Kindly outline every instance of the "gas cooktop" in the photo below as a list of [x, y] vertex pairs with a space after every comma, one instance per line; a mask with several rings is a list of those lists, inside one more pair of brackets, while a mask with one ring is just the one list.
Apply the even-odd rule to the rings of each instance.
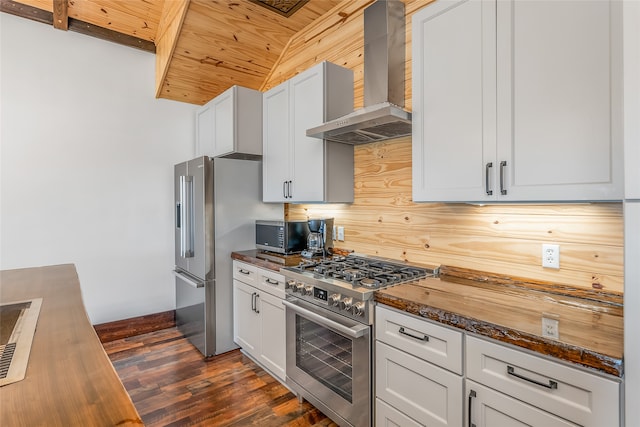
[[318, 280], [330, 279], [334, 284], [337, 280], [348, 283], [354, 288], [359, 287], [375, 290], [386, 286], [419, 279], [437, 274], [437, 268], [424, 268], [412, 266], [395, 261], [378, 258], [354, 255], [350, 255], [314, 260], [303, 260], [299, 265], [283, 268], [286, 270], [298, 273], [305, 273]]

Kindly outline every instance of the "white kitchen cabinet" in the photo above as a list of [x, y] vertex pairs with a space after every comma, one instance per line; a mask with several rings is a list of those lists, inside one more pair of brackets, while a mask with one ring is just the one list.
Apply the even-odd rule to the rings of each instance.
[[234, 341], [251, 357], [260, 365], [280, 380], [285, 382], [285, 314], [282, 302], [284, 298], [284, 277], [278, 273], [238, 261], [234, 261], [234, 279], [233, 283], [234, 303]]
[[469, 420], [469, 425], [477, 427], [578, 427], [578, 425], [546, 412], [472, 381], [466, 379], [466, 393], [468, 397], [467, 416]]
[[[520, 420], [526, 421], [522, 425], [546, 426], [559, 425], [579, 425], [585, 427], [620, 426], [620, 382], [578, 369], [535, 355], [483, 339], [466, 335], [466, 357], [467, 397], [471, 391], [480, 392], [469, 380], [495, 390], [499, 396], [487, 397], [483, 394], [478, 400], [486, 402], [477, 404], [482, 408], [472, 405], [472, 421], [478, 425], [495, 426], [512, 425], [504, 421], [481, 424], [488, 416], [495, 416], [497, 420], [515, 411]], [[545, 414], [557, 418], [561, 418], [575, 424], [546, 421]], [[523, 402], [521, 411], [515, 410], [514, 400]]]
[[[463, 378], [460, 374], [463, 357], [462, 350], [462, 333], [413, 316], [394, 311], [378, 305], [376, 311], [375, 381], [376, 385], [376, 425], [463, 426]], [[412, 422], [403, 422], [407, 418]], [[449, 371], [452, 367], [456, 373]]]
[[257, 159], [262, 155], [262, 92], [238, 86], [233, 86], [207, 103], [196, 112], [196, 150], [197, 156], [222, 157]]
[[622, 141], [621, 2], [598, 1], [588, 2], [552, 1], [438, 0], [415, 13], [412, 20], [413, 148], [413, 197], [415, 201], [546, 201], [621, 200], [623, 192]]
[[353, 146], [306, 137], [306, 130], [353, 111], [353, 71], [328, 62], [322, 62], [264, 93], [263, 98], [263, 201], [299, 203], [306, 202], [353, 202]]

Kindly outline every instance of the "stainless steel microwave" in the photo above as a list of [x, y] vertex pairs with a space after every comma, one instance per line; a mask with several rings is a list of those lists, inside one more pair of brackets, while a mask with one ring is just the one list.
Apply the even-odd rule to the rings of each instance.
[[298, 253], [306, 249], [309, 232], [308, 221], [274, 221], [256, 220], [256, 248], [261, 250], [274, 252], [282, 254], [289, 254]]

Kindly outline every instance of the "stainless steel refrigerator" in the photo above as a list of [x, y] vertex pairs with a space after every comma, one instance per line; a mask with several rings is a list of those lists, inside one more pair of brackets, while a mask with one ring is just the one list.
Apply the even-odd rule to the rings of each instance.
[[262, 182], [261, 161], [200, 157], [175, 166], [175, 253], [176, 301], [176, 322], [179, 329], [205, 356], [216, 355], [236, 348], [233, 339], [232, 287], [232, 267], [231, 252], [255, 248], [255, 219], [281, 219], [283, 215], [283, 204], [262, 204]]

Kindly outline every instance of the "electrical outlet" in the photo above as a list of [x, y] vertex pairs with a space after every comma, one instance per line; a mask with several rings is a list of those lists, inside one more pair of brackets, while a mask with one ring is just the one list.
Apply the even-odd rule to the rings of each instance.
[[559, 249], [559, 245], [555, 244], [542, 244], [542, 265], [543, 267], [559, 269], [560, 268]]
[[337, 232], [338, 237], [338, 241], [344, 241], [344, 227], [340, 226], [338, 228], [338, 234]]
[[554, 339], [559, 340], [559, 320], [546, 317], [542, 317], [542, 336], [545, 337]]

